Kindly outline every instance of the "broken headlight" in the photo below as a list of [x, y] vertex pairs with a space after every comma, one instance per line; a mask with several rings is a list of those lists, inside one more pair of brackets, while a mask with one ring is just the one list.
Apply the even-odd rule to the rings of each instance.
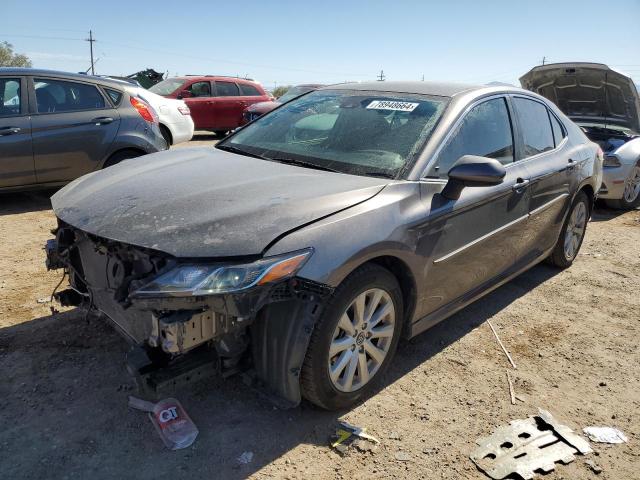
[[304, 264], [313, 252], [309, 249], [284, 255], [265, 258], [252, 263], [236, 265], [204, 264], [181, 264], [162, 274], [133, 293], [133, 297], [148, 296], [201, 296], [240, 291], [258, 285], [265, 285], [292, 277]]

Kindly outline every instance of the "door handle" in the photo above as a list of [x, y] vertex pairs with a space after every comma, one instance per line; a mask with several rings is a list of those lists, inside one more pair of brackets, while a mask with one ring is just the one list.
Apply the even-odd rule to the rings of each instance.
[[512, 186], [512, 190], [519, 193], [523, 191], [530, 184], [530, 180], [526, 179], [518, 178], [516, 183]]
[[3, 136], [15, 134], [19, 133], [22, 129], [18, 127], [2, 127], [4, 128], [0, 128], [0, 136]]
[[111, 117], [97, 117], [93, 119], [90, 121], [96, 125], [105, 125], [113, 122], [115, 120]]

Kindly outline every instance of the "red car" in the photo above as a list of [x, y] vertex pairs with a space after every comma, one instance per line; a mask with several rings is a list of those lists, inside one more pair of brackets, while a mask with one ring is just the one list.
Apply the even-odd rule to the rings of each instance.
[[285, 94], [276, 99], [253, 104], [245, 108], [243, 115], [243, 124], [248, 123], [281, 105], [301, 95], [310, 91], [326, 86], [322, 84], [303, 84], [289, 88]]
[[205, 75], [207, 76], [190, 76], [169, 78], [151, 87], [149, 91], [168, 98], [184, 99], [190, 110], [196, 130], [209, 130], [221, 135], [240, 126], [242, 122], [244, 109], [252, 104], [272, 100], [259, 83], [249, 80], [232, 77]]

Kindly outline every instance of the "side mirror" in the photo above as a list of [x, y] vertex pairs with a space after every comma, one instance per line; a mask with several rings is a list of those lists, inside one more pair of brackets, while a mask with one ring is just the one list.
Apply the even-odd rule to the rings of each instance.
[[471, 155], [463, 155], [448, 172], [449, 180], [442, 192], [441, 195], [448, 199], [455, 200], [459, 198], [463, 188], [468, 187], [488, 186], [501, 184], [506, 174], [505, 167], [498, 161], [490, 158]]

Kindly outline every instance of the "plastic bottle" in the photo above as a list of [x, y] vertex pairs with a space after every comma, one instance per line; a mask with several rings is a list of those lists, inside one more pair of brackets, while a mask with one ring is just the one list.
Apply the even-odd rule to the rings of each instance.
[[172, 450], [182, 449], [190, 446], [195, 440], [199, 432], [196, 426], [186, 412], [178, 400], [172, 398], [168, 398], [160, 401], [154, 405], [153, 410], [149, 412], [149, 416], [162, 440], [166, 447]]

